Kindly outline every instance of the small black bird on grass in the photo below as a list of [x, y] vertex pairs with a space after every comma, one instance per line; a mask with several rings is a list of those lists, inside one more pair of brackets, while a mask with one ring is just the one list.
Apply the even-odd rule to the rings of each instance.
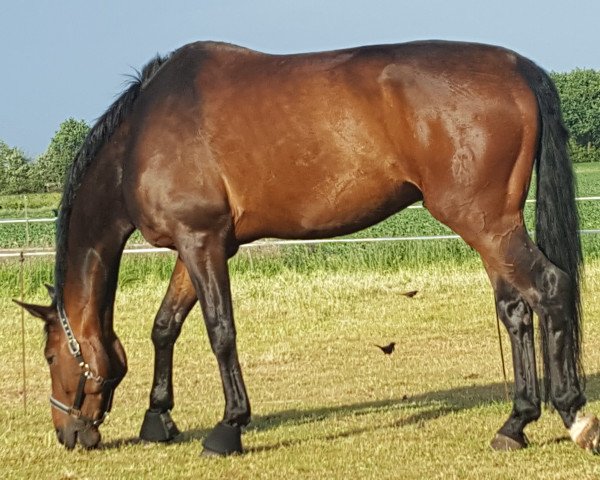
[[395, 342], [391, 342], [391, 343], [385, 346], [381, 346], [376, 344], [373, 345], [375, 346], [382, 350], [382, 352], [386, 355], [390, 355], [394, 352], [396, 343]]
[[414, 291], [410, 291], [400, 294], [404, 296], [405, 296], [409, 298], [413, 298], [418, 292], [417, 290], [412, 290]]

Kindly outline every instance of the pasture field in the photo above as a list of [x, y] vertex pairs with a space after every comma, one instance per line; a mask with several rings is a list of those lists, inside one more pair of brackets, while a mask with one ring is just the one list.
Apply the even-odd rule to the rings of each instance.
[[[253, 408], [253, 420], [243, 438], [246, 455], [226, 458], [199, 458], [202, 439], [222, 416], [223, 400], [216, 362], [210, 350], [198, 308], [194, 308], [176, 347], [174, 376], [176, 400], [173, 416], [183, 434], [168, 445], [139, 443], [137, 437], [147, 404], [152, 375], [153, 349], [149, 338], [152, 320], [164, 292], [173, 257], [166, 255], [157, 260], [149, 256], [147, 268], [140, 267], [140, 258], [125, 257], [116, 304], [116, 329], [129, 356], [129, 372], [117, 391], [110, 421], [101, 427], [103, 439], [101, 449], [67, 451], [58, 445], [50, 420], [49, 377], [42, 353], [44, 340], [40, 321], [25, 317], [28, 412], [23, 412], [22, 397], [20, 311], [9, 299], [19, 294], [18, 282], [4, 283], [18, 274], [15, 261], [0, 264], [6, 294], [0, 301], [0, 375], [4, 382], [0, 394], [0, 477], [7, 478], [66, 479], [210, 478], [447, 479], [451, 478], [496, 479], [519, 478], [585, 479], [600, 478], [600, 461], [572, 444], [557, 414], [546, 409], [541, 419], [527, 428], [531, 447], [521, 452], [501, 453], [491, 451], [488, 443], [509, 413], [512, 405], [505, 400], [491, 289], [481, 267], [474, 261], [438, 263], [421, 268], [403, 267], [379, 271], [359, 265], [331, 268], [327, 264], [304, 270], [286, 264], [276, 269], [260, 265], [270, 258], [243, 259], [232, 265], [232, 283], [241, 361]], [[590, 412], [600, 413], [600, 353], [595, 340], [600, 335], [600, 261], [590, 261], [586, 269], [584, 347]], [[47, 302], [42, 282], [50, 280], [52, 264], [47, 260], [26, 260], [27, 301]], [[373, 344], [397, 341], [397, 352], [387, 358]], [[399, 294], [409, 289], [420, 291], [412, 300]], [[505, 356], [511, 364], [507, 337], [503, 334]]]
[[[488, 443], [512, 409], [504, 394], [492, 292], [476, 254], [460, 240], [378, 244], [329, 245], [243, 249], [230, 263], [241, 362], [253, 407], [253, 420], [243, 438], [246, 455], [222, 459], [199, 458], [202, 440], [222, 415], [223, 401], [220, 381], [198, 308], [193, 309], [176, 348], [174, 418], [183, 434], [168, 445], [142, 444], [137, 438], [147, 404], [153, 369], [153, 349], [150, 339], [151, 323], [163, 296], [174, 261], [173, 254], [124, 256], [115, 310], [116, 329], [129, 355], [129, 373], [117, 391], [110, 421], [102, 426], [103, 442], [99, 450], [67, 452], [57, 443], [50, 419], [49, 376], [42, 352], [44, 341], [40, 321], [25, 316], [25, 361], [27, 369], [27, 413], [23, 408], [21, 312], [9, 299], [21, 296], [18, 261], [0, 261], [0, 281], [4, 294], [0, 300], [0, 379], [0, 477], [5, 478], [71, 479], [136, 478], [178, 479], [183, 478], [403, 478], [528, 478], [585, 479], [600, 478], [600, 461], [571, 444], [557, 414], [546, 409], [541, 419], [526, 430], [532, 445], [524, 451], [507, 454], [492, 452]], [[600, 354], [595, 341], [600, 333], [600, 235], [583, 236], [586, 261], [584, 300], [585, 364], [588, 376], [589, 410], [600, 414]], [[422, 209], [411, 208], [357, 235], [362, 237], [446, 234], [450, 232]], [[52, 260], [27, 258], [23, 265], [24, 298], [29, 302], [47, 303], [43, 282], [52, 283]], [[600, 195], [600, 164], [576, 165], [580, 196]], [[59, 201], [59, 194], [27, 197], [27, 213], [30, 218], [51, 217]], [[54, 237], [53, 224], [30, 224], [28, 236], [31, 247], [52, 246]], [[600, 202], [579, 203], [583, 229], [600, 229]], [[0, 247], [24, 247], [24, 227], [0, 225]], [[23, 217], [23, 197], [0, 197], [0, 218]], [[390, 358], [383, 355], [373, 344], [397, 341], [397, 350]], [[509, 341], [503, 329], [502, 336], [509, 377], [512, 382]], [[408, 290], [420, 291], [412, 300], [399, 294]], [[529, 204], [525, 215], [530, 226], [533, 208]]]

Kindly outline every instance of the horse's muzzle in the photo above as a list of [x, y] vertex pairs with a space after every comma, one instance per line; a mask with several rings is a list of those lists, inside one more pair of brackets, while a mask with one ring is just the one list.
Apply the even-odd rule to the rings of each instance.
[[78, 440], [83, 447], [87, 449], [91, 449], [95, 448], [100, 444], [101, 436], [97, 426], [88, 425], [82, 422], [72, 421], [67, 426], [55, 429], [58, 441], [68, 449], [71, 450], [76, 446]]

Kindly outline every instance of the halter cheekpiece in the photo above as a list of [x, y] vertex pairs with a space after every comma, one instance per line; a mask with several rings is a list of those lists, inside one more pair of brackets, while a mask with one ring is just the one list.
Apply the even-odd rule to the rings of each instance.
[[[70, 352], [80, 367], [81, 371], [73, 405], [70, 407], [52, 396], [50, 396], [50, 402], [52, 407], [83, 422], [89, 426], [99, 426], [104, 422], [111, 409], [114, 390], [114, 386], [118, 381], [115, 379], [105, 379], [101, 376], [93, 373], [88, 364], [84, 361], [79, 343], [75, 337], [65, 312], [63, 306], [58, 307], [58, 315], [61, 326], [67, 338], [68, 347]], [[100, 418], [95, 419], [82, 415], [81, 410], [85, 397], [85, 385], [88, 380], [96, 382], [102, 386], [102, 393], [107, 395], [104, 412]]]

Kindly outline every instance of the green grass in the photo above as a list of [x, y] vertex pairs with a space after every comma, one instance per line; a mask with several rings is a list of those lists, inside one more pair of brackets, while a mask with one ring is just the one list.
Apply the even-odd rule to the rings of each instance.
[[582, 163], [574, 165], [577, 176], [578, 196], [600, 196], [600, 163]]
[[[127, 351], [130, 371], [117, 392], [111, 420], [102, 427], [103, 447], [96, 451], [66, 451], [57, 444], [50, 419], [48, 372], [42, 354], [44, 340], [39, 320], [25, 318], [28, 412], [22, 410], [20, 311], [6, 296], [0, 300], [0, 375], [3, 380], [0, 415], [0, 477], [9, 478], [122, 479], [249, 478], [376, 478], [450, 478], [497, 479], [516, 478], [591, 479], [600, 477], [600, 462], [567, 440], [559, 416], [548, 411], [527, 430], [532, 445], [525, 451], [507, 454], [491, 452], [487, 444], [510, 412], [511, 405], [504, 400], [492, 292], [480, 266], [439, 264], [424, 269], [406, 268], [383, 272], [349, 267], [330, 270], [326, 264], [309, 272], [285, 268], [264, 275], [260, 257], [253, 260], [253, 268], [233, 268], [232, 282], [241, 362], [253, 407], [253, 421], [243, 438], [247, 455], [223, 459], [200, 459], [201, 440], [222, 415], [223, 401], [216, 363], [209, 347], [197, 306], [192, 312], [176, 348], [175, 369], [176, 406], [172, 414], [184, 434], [171, 445], [142, 444], [136, 440], [147, 404], [152, 372], [151, 322], [164, 292], [172, 258], [165, 255], [147, 266], [145, 279], [126, 258], [116, 304], [116, 329]], [[600, 354], [594, 339], [600, 335], [600, 304], [595, 300], [600, 290], [600, 262], [590, 262], [586, 271], [585, 313], [585, 359], [591, 412], [600, 412]], [[28, 301], [46, 302], [42, 281], [51, 274], [51, 262], [27, 260]], [[371, 344], [398, 341], [398, 349], [391, 358], [384, 356]], [[398, 294], [415, 288], [420, 293], [412, 300]], [[14, 262], [0, 264], [0, 271], [16, 269]]]
[[44, 218], [53, 216], [53, 209], [57, 209], [60, 203], [61, 193], [45, 193], [43, 194], [11, 195], [0, 195], [0, 218]]

